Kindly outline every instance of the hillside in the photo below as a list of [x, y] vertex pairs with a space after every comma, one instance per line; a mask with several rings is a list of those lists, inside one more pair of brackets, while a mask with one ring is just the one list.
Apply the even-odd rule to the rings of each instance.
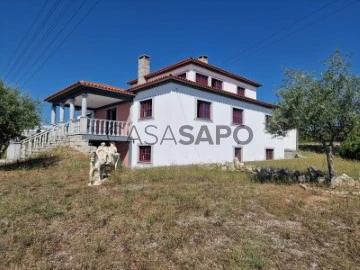
[[[252, 182], [246, 173], [228, 172], [195, 166], [158, 168], [138, 170], [121, 169], [111, 175], [110, 179], [99, 187], [87, 187], [89, 158], [81, 154], [60, 149], [25, 164], [22, 169], [15, 166], [0, 171], [0, 269], [49, 269], [269, 269], [360, 269], [360, 196], [340, 196], [317, 190], [304, 190], [295, 185], [260, 184]], [[324, 156], [305, 152], [306, 159], [287, 161], [273, 161], [267, 165], [279, 167], [284, 166], [305, 169], [308, 164], [324, 170]], [[359, 172], [359, 163], [345, 161], [337, 159], [335, 164], [339, 170], [355, 177]], [[256, 163], [259, 167], [265, 163]]]

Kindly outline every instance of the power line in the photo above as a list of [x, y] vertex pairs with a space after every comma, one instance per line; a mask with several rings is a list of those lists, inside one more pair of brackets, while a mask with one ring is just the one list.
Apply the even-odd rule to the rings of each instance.
[[53, 3], [53, 5], [48, 12], [46, 16], [42, 21], [38, 27], [36, 31], [31, 38], [27, 43], [27, 44], [15, 61], [14, 61], [12, 66], [11, 67], [5, 77], [10, 76], [14, 69], [17, 65], [19, 60], [26, 54], [28, 50], [31, 46], [32, 42], [36, 39], [42, 30], [42, 29], [47, 22], [55, 11], [61, 2], [63, 0], [58, 0]]
[[82, 3], [69, 19], [66, 22], [60, 31], [58, 32], [47, 46], [40, 54], [35, 61], [27, 70], [20, 79], [16, 81], [15, 85], [16, 85], [20, 82], [28, 75], [32, 68], [36, 66], [36, 65], [39, 61], [52, 46], [58, 38], [59, 37], [60, 37], [63, 32], [67, 27], [80, 11], [86, 3], [86, 0], [84, 0]]
[[97, 0], [94, 4], [75, 26], [71, 32], [63, 39], [53, 51], [45, 60], [35, 71], [24, 83], [23, 86], [27, 84], [39, 71], [49, 60], [57, 51], [65, 42], [73, 33], [77, 28], [85, 19], [96, 6], [101, 0]]
[[35, 24], [38, 20], [43, 12], [48, 2], [49, 1], [45, 0], [44, 3], [41, 8], [37, 15], [35, 17], [33, 21], [27, 31], [23, 37], [21, 41], [16, 48], [14, 52], [7, 63], [6, 66], [7, 68], [11, 63], [11, 59], [15, 58], [15, 57], [25, 41], [35, 25]]
[[31, 53], [25, 58], [23, 60], [18, 66], [18, 68], [14, 71], [15, 73], [14, 82], [16, 78], [26, 66], [30, 61], [32, 58], [39, 50], [46, 41], [58, 24], [62, 19], [67, 11], [71, 8], [72, 4], [76, 2], [72, 0], [68, 0], [67, 4], [65, 5], [51, 25], [42, 36], [38, 41]]
[[321, 17], [321, 18], [310, 23], [301, 28], [294, 31], [285, 36], [274, 41], [269, 44], [266, 45], [261, 47], [254, 51], [249, 54], [245, 55], [244, 58], [252, 55], [260, 50], [261, 50], [275, 43], [283, 40], [315, 24], [337, 13], [355, 4], [360, 2], [360, 0], [356, 0], [356, 1], [344, 6], [344, 7], [326, 15], [326, 16]]
[[246, 52], [253, 49], [259, 45], [270, 39], [287, 30], [298, 23], [301, 22], [331, 5], [338, 1], [339, 0], [334, 0], [330, 2], [313, 11], [298, 19], [294, 21], [288, 25], [273, 33], [261, 40], [257, 42], [246, 48], [236, 55], [235, 58], [232, 58], [223, 62], [226, 64], [232, 64], [238, 61], [240, 57], [241, 56]]

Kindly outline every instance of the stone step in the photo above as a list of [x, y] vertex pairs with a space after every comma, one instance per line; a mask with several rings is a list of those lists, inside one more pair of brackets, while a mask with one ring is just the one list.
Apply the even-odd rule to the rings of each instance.
[[43, 149], [47, 150], [47, 149], [51, 150], [49, 149], [55, 149], [56, 147], [56, 145], [46, 145], [42, 147], [39, 147], [37, 148], [42, 150]]
[[64, 143], [62, 142], [67, 142], [70, 140], [68, 138], [64, 138], [62, 139], [58, 139], [54, 142]]

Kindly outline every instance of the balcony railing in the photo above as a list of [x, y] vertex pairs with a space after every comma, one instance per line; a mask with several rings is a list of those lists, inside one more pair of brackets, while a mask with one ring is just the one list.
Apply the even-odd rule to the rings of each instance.
[[130, 127], [131, 123], [129, 122], [110, 120], [102, 119], [88, 119], [88, 130], [87, 134], [94, 135], [98, 135], [119, 136], [128, 136], [130, 129]]

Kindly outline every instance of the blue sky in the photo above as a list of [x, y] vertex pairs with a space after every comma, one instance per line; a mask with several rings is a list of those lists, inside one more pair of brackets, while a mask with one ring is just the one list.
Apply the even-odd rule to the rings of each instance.
[[[39, 56], [28, 57], [28, 61], [19, 67], [18, 71], [6, 77], [16, 58], [12, 58], [15, 50], [28, 31], [28, 41], [55, 0], [50, 0], [31, 32], [29, 27], [44, 4], [44, 0], [1, 0], [0, 5], [0, 31], [1, 35], [0, 50], [0, 77], [12, 85], [24, 74], [24, 79], [18, 83], [19, 87], [28, 92], [34, 97], [42, 99], [51, 94], [78, 80], [86, 80], [105, 83], [126, 88], [128, 80], [135, 78], [137, 73], [137, 56], [144, 53], [151, 55], [151, 70], [153, 71], [186, 58], [207, 54], [210, 63], [264, 84], [258, 91], [258, 99], [270, 102], [276, 102], [275, 90], [281, 83], [284, 67], [299, 68], [315, 71], [321, 71], [320, 61], [327, 58], [337, 47], [343, 52], [353, 52], [353, 71], [360, 74], [360, 2], [338, 12], [337, 11], [354, 2], [349, 0], [328, 1], [322, 0], [311, 1], [279, 0], [229, 1], [199, 0], [199, 1], [101, 0], [72, 34], [31, 80], [27, 79], [47, 57], [47, 53], [40, 60], [36, 66], [31, 65]], [[76, 0], [66, 12], [50, 36], [42, 42], [37, 53], [42, 51], [81, 4], [83, 0]], [[52, 51], [74, 27], [96, 0], [88, 0], [72, 23], [65, 29], [48, 52]], [[54, 14], [38, 37], [41, 38], [60, 12], [67, 4], [69, 0], [62, 0]], [[293, 22], [322, 7], [328, 4], [325, 8], [293, 26]], [[258, 42], [290, 25], [288, 29], [256, 46]], [[49, 105], [44, 105], [44, 114], [48, 119]], [[28, 54], [35, 50], [29, 45]], [[309, 28], [301, 29], [313, 23]], [[298, 32], [289, 36], [294, 30]]]

